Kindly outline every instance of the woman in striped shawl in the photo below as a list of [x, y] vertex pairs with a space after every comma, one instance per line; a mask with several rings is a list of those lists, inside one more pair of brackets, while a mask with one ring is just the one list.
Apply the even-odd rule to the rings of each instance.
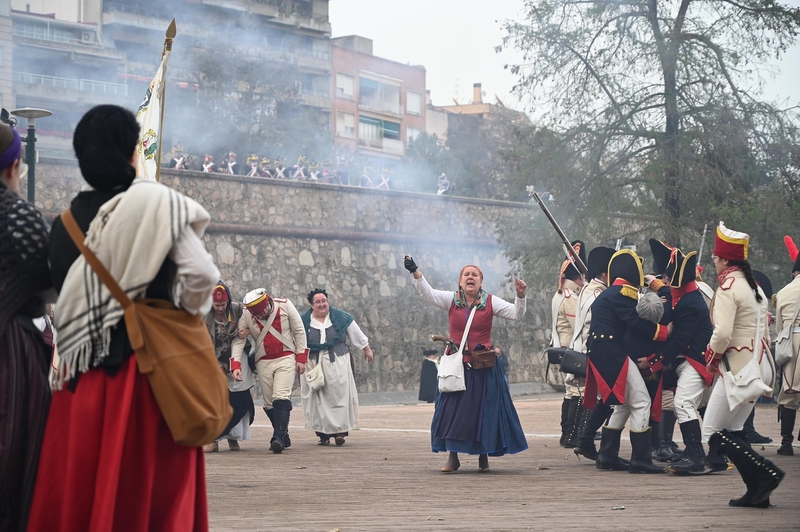
[[[146, 375], [139, 372], [124, 324], [122, 306], [98, 278], [67, 234], [61, 217], [54, 220], [49, 253], [53, 283], [59, 293], [56, 316], [59, 351], [56, 386], [47, 423], [28, 530], [48, 532], [124, 530], [130, 532], [165, 530], [176, 532], [206, 532], [208, 525], [203, 449], [180, 446], [173, 440], [153, 395]], [[190, 313], [201, 315], [211, 309], [211, 293], [220, 274], [200, 239], [210, 216], [198, 203], [159, 183], [136, 178], [134, 164], [139, 128], [133, 113], [114, 105], [102, 105], [89, 110], [75, 128], [73, 144], [82, 174], [89, 185], [72, 200], [70, 210], [89, 247], [131, 299], [144, 297], [168, 300]]]

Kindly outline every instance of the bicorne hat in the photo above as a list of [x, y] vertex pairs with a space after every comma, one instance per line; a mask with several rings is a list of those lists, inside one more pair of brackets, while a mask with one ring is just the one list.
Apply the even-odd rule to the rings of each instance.
[[587, 266], [589, 279], [595, 278], [601, 274], [608, 272], [608, 265], [612, 256], [613, 256], [615, 252], [614, 248], [599, 246], [592, 249], [588, 256], [588, 262]]
[[656, 273], [663, 274], [671, 287], [676, 288], [680, 288], [691, 282], [696, 281], [697, 269], [697, 252], [693, 251], [685, 255], [680, 249], [668, 245], [656, 239], [650, 239], [649, 242], [651, 250], [653, 254]]
[[640, 258], [635, 252], [629, 249], [623, 249], [614, 253], [609, 263], [608, 270], [608, 276], [609, 284], [612, 284], [617, 279], [623, 279], [635, 287], [640, 287], [644, 285], [644, 276]]

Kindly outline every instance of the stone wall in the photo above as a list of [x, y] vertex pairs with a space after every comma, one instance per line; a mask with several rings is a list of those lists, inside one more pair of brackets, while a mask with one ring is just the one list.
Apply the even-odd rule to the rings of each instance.
[[[454, 290], [463, 264], [477, 264], [485, 274], [484, 289], [512, 301], [513, 289], [507, 282], [509, 267], [495, 238], [496, 221], [533, 215], [531, 205], [319, 184], [164, 170], [162, 182], [202, 203], [213, 216], [205, 238], [207, 247], [237, 299], [250, 289], [264, 286], [270, 294], [291, 299], [301, 313], [309, 307], [304, 296], [315, 287], [326, 288], [332, 305], [351, 313], [369, 338], [376, 357], [375, 365], [367, 365], [360, 353], [356, 353], [357, 383], [361, 391], [389, 391], [417, 388], [423, 350], [435, 346], [427, 339], [430, 334], [447, 334], [447, 313], [425, 303], [413, 287], [410, 274], [403, 268], [403, 255], [411, 254], [434, 288]], [[528, 294], [529, 311], [520, 323], [497, 319], [494, 328], [494, 344], [502, 347], [511, 359], [511, 382], [543, 381], [542, 349], [549, 334], [549, 295]], [[36, 205], [51, 217], [64, 209], [83, 184], [75, 161], [44, 158], [37, 166]]]

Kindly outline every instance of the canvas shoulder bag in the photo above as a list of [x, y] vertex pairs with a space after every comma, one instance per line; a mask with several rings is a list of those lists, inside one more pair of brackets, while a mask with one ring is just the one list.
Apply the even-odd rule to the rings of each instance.
[[147, 376], [152, 392], [174, 440], [179, 444], [190, 447], [200, 446], [214, 441], [229, 422], [233, 414], [229, 401], [227, 380], [216, 359], [214, 347], [202, 316], [191, 314], [164, 300], [143, 298], [132, 301], [96, 256], [84, 243], [85, 237], [68, 208], [60, 217], [75, 244], [97, 275], [123, 307], [128, 337], [134, 350], [139, 371]]
[[322, 367], [325, 356], [321, 350], [318, 355], [318, 363], [311, 369], [306, 371], [303, 375], [310, 390], [313, 392], [322, 388], [325, 384], [325, 379]]
[[456, 353], [442, 356], [440, 360], [438, 371], [438, 387], [440, 392], [445, 393], [457, 392], [466, 390], [464, 374], [463, 356], [464, 348], [466, 347], [469, 330], [477, 308], [473, 307], [468, 319], [463, 335], [461, 345]]
[[800, 333], [800, 328], [795, 327], [795, 323], [800, 312], [800, 299], [799, 297], [792, 320], [786, 323], [776, 339], [775, 346], [775, 362], [776, 366], [782, 366], [791, 360], [795, 354], [793, 337], [795, 333]]

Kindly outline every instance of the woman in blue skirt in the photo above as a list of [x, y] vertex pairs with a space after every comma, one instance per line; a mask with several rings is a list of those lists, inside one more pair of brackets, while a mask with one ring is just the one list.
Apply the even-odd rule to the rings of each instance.
[[[497, 364], [483, 369], [471, 368], [472, 358], [466, 353], [464, 357], [466, 391], [437, 394], [431, 430], [432, 452], [449, 452], [449, 457], [441, 472], [449, 473], [459, 470], [458, 452], [479, 455], [479, 472], [489, 472], [488, 456], [499, 456], [521, 452], [528, 446], [501, 369]], [[429, 285], [410, 256], [405, 256], [404, 266], [413, 275], [415, 287], [425, 300], [449, 313], [449, 338], [460, 347], [471, 311], [476, 311], [467, 334], [465, 350], [492, 349], [491, 333], [494, 316], [510, 319], [520, 319], [526, 311], [525, 293], [527, 286], [521, 279], [515, 279], [516, 298], [513, 305], [482, 290], [483, 274], [477, 266], [467, 265], [462, 269], [459, 279], [459, 288], [457, 292], [436, 290]], [[444, 356], [451, 354], [448, 350]]]

